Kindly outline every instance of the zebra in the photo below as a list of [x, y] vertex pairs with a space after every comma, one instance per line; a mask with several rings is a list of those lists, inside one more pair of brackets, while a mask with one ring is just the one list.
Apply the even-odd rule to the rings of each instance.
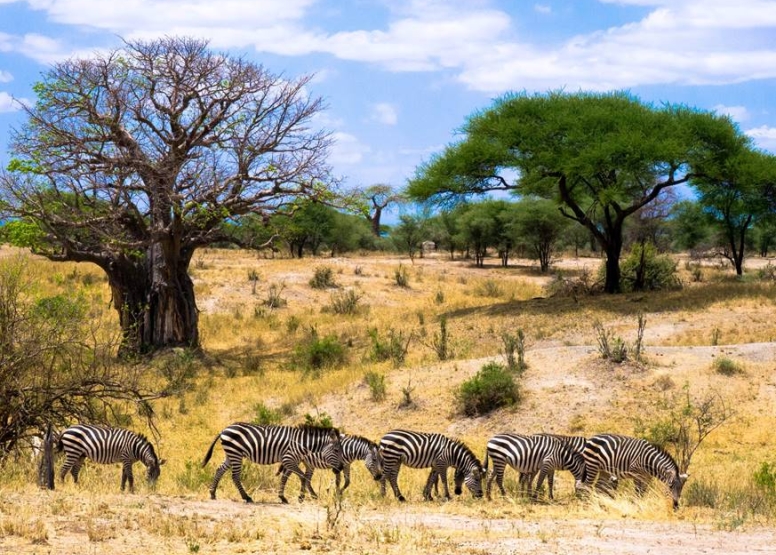
[[[486, 495], [489, 500], [494, 478], [503, 496], [506, 494], [503, 484], [504, 471], [508, 464], [522, 474], [526, 474], [530, 477], [524, 481], [521, 477], [521, 486], [527, 486], [527, 493], [531, 495], [531, 478], [535, 473], [539, 473], [537, 489], [541, 487], [544, 479], [552, 470], [569, 470], [574, 476], [578, 485], [582, 484], [586, 477], [585, 461], [581, 454], [575, 452], [559, 439], [546, 435], [535, 435], [529, 436], [514, 434], [499, 434], [491, 438], [487, 443], [484, 467], [487, 473], [489, 457], [493, 462], [493, 471], [487, 481]], [[551, 487], [548, 495], [553, 499]]]
[[620, 476], [634, 479], [636, 493], [642, 496], [651, 477], [657, 478], [667, 485], [671, 493], [674, 510], [678, 509], [680, 496], [688, 475], [681, 472], [675, 460], [663, 449], [643, 439], [615, 434], [599, 434], [588, 439], [583, 453], [588, 469], [585, 485], [589, 487], [595, 483], [601, 489], [609, 489], [608, 485], [596, 483], [596, 479], [600, 473], [611, 475], [614, 488]]
[[393, 430], [384, 435], [379, 444], [383, 451], [384, 471], [380, 481], [381, 495], [386, 496], [386, 479], [390, 484], [395, 496], [401, 502], [406, 500], [398, 489], [397, 479], [401, 464], [414, 468], [426, 468], [431, 467], [432, 471], [425, 485], [423, 493], [426, 500], [432, 500], [431, 489], [439, 476], [442, 480], [445, 498], [450, 499], [447, 477], [447, 468], [451, 466], [455, 467], [455, 494], [461, 495], [463, 482], [476, 498], [482, 497], [482, 480], [484, 473], [481, 463], [469, 448], [463, 443], [436, 433], [426, 433], [403, 430]]
[[[339, 494], [343, 492], [350, 486], [350, 464], [356, 460], [363, 460], [367, 469], [376, 481], [382, 479], [383, 469], [383, 460], [382, 453], [378, 445], [370, 440], [361, 436], [351, 435], [344, 435], [341, 439], [343, 460], [342, 473], [335, 473], [336, 487]], [[305, 483], [309, 487], [315, 469], [324, 469], [331, 468], [330, 463], [319, 453], [311, 453], [304, 461], [306, 467], [305, 476]], [[341, 474], [344, 474], [345, 481], [344, 486], [340, 489]], [[305, 490], [303, 489], [300, 495], [300, 500], [304, 498]], [[310, 493], [315, 494], [310, 488]]]
[[[573, 436], [548, 433], [540, 433], [535, 435], [553, 437], [559, 440], [572, 450], [572, 451], [581, 455], [584, 450], [586, 439], [584, 436]], [[529, 489], [535, 474], [521, 473], [519, 482], [521, 489]], [[554, 473], [554, 469], [550, 469], [547, 473], [548, 490], [550, 499], [553, 499]]]
[[215, 499], [218, 483], [227, 469], [231, 469], [232, 478], [243, 500], [248, 503], [254, 503], [243, 487], [240, 478], [242, 467], [242, 459], [246, 458], [257, 464], [270, 464], [281, 463], [281, 471], [289, 474], [282, 476], [278, 495], [282, 503], [288, 503], [284, 493], [285, 483], [290, 473], [297, 474], [302, 482], [304, 492], [306, 480], [298, 465], [314, 452], [332, 448], [334, 455], [329, 459], [334, 472], [342, 471], [342, 455], [339, 431], [333, 428], [323, 428], [305, 425], [296, 427], [272, 425], [260, 425], [238, 422], [227, 427], [216, 436], [206, 454], [202, 466], [206, 466], [219, 439], [225, 452], [225, 460], [217, 469], [209, 489], [211, 499]]
[[152, 487], [160, 476], [160, 468], [166, 461], [158, 459], [152, 444], [146, 437], [126, 429], [94, 425], [74, 425], [63, 431], [58, 439], [56, 448], [58, 452], [64, 451], [66, 458], [60, 472], [60, 479], [63, 483], [68, 472], [72, 474], [74, 483], [78, 483], [78, 475], [85, 459], [88, 458], [99, 464], [122, 463], [121, 491], [124, 491], [128, 482], [130, 492], [134, 492], [134, 479], [132, 467], [135, 462], [140, 461], [147, 467], [147, 481]]

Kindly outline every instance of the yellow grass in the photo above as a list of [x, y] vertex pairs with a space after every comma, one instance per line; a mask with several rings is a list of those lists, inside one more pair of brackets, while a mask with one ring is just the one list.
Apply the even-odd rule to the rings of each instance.
[[[317, 471], [313, 483], [321, 499], [297, 504], [298, 479], [292, 476], [286, 489], [291, 505], [278, 506], [276, 469], [246, 464], [242, 480], [258, 506], [244, 507], [228, 474], [220, 481], [217, 502], [208, 500], [208, 484], [224, 455], [219, 445], [205, 470], [199, 464], [216, 434], [231, 422], [254, 420], [257, 406], [293, 409], [285, 423], [300, 423], [306, 415], [329, 415], [344, 431], [377, 439], [389, 429], [402, 427], [443, 433], [463, 439], [481, 457], [489, 436], [506, 431], [592, 434], [607, 431], [633, 434], [636, 416], [657, 419], [656, 401], [686, 385], [694, 395], [718, 390], [736, 409], [737, 416], [709, 437], [692, 459], [691, 478], [715, 483], [720, 491], [740, 490], [764, 461], [774, 462], [773, 358], [758, 358], [738, 346], [774, 340], [774, 284], [755, 281], [735, 282], [727, 269], [706, 268], [702, 283], [692, 283], [680, 263], [686, 287], [678, 292], [547, 299], [544, 287], [550, 280], [525, 260], [505, 269], [494, 265], [481, 269], [439, 255], [412, 263], [400, 257], [376, 256], [292, 260], [260, 258], [244, 251], [208, 249], [198, 253], [192, 265], [204, 355], [193, 390], [156, 402], [159, 455], [167, 460], [157, 489], [148, 491], [140, 464], [135, 468], [137, 495], [119, 495], [120, 468], [87, 463], [77, 487], [70, 478], [54, 492], [39, 492], [34, 486], [34, 464], [0, 469], [0, 551], [38, 552], [32, 547], [46, 541], [63, 552], [89, 553], [88, 544], [123, 553], [156, 546], [155, 552], [183, 553], [324, 550], [360, 553], [451, 552], [485, 553], [520, 536], [539, 550], [598, 534], [605, 538], [609, 519], [685, 523], [726, 530], [771, 521], [741, 506], [741, 515], [686, 505], [675, 515], [665, 491], [658, 487], [636, 500], [625, 487], [613, 498], [574, 499], [570, 475], [557, 474], [556, 503], [532, 503], [512, 495], [485, 503], [466, 494], [450, 503], [423, 503], [421, 492], [428, 472], [402, 468], [399, 483], [410, 503], [401, 506], [389, 491], [385, 500], [360, 462], [352, 468], [352, 483], [341, 503], [334, 497], [332, 473]], [[520, 406], [475, 419], [462, 418], [455, 413], [454, 390], [489, 360], [501, 360], [502, 334], [520, 329], [526, 334], [528, 369], [523, 379], [524, 401]], [[82, 291], [95, 305], [105, 308], [111, 295], [99, 270], [82, 264], [55, 264], [30, 257], [28, 268], [35, 274], [38, 296]], [[306, 377], [291, 364], [293, 352], [314, 327], [320, 336], [334, 335], [347, 347], [348, 361], [342, 368], [324, 370], [319, 378]], [[645, 364], [615, 366], [600, 359], [593, 321], [630, 343], [635, 340], [638, 313], [646, 314]], [[361, 294], [359, 313], [348, 317], [327, 312], [333, 290], [317, 290], [307, 284], [318, 266], [332, 267], [339, 289], [354, 288]], [[403, 366], [370, 360], [370, 328], [385, 338], [390, 329], [413, 335]], [[451, 360], [439, 361], [431, 344], [445, 315], [453, 354]], [[386, 375], [386, 400], [374, 403], [363, 376], [370, 371]], [[557, 264], [569, 275], [598, 269], [599, 260], [566, 258]], [[730, 377], [717, 375], [711, 363], [723, 355], [741, 364], [745, 373]], [[561, 531], [558, 520], [601, 521], [601, 529]], [[272, 284], [283, 284], [284, 307], [271, 309], [264, 304]], [[398, 287], [394, 278], [400, 264], [409, 271], [409, 288]], [[405, 390], [410, 390], [415, 408], [399, 408]], [[507, 489], [516, 492], [515, 474], [507, 470]], [[138, 417], [134, 428], [151, 436]]]

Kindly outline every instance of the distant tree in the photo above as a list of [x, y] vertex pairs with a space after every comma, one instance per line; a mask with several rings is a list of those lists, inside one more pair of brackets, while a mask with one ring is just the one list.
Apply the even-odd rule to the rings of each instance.
[[499, 213], [505, 209], [506, 202], [502, 201], [487, 200], [469, 205], [467, 210], [462, 214], [458, 223], [460, 231], [459, 238], [470, 247], [474, 254], [476, 267], [483, 267], [488, 248], [498, 246], [503, 229], [498, 219]]
[[700, 204], [718, 228], [724, 241], [722, 253], [728, 258], [735, 269], [737, 275], [742, 275], [748, 233], [757, 221], [770, 214], [770, 207], [767, 201], [766, 191], [770, 184], [776, 183], [776, 156], [745, 148], [730, 158], [723, 164], [705, 168], [703, 173], [693, 178], [693, 183], [698, 192], [698, 200]]
[[326, 244], [331, 251], [332, 256], [343, 253], [356, 251], [360, 249], [369, 250], [376, 250], [376, 239], [371, 232], [371, 228], [368, 223], [361, 218], [354, 215], [338, 211], [334, 211], [329, 232], [326, 238]]
[[422, 247], [422, 242], [426, 239], [425, 219], [418, 216], [405, 214], [400, 216], [400, 222], [391, 231], [391, 238], [398, 251], [407, 253], [412, 262]]
[[752, 230], [753, 234], [753, 241], [755, 244], [758, 252], [761, 257], [767, 257], [769, 253], [773, 248], [776, 243], [776, 212], [771, 211], [755, 223]]
[[366, 188], [357, 195], [363, 197], [363, 207], [362, 212], [371, 225], [372, 233], [377, 237], [381, 237], [381, 221], [384, 210], [393, 204], [400, 204], [405, 202], [405, 198], [399, 193], [394, 190], [393, 187], [387, 184], [375, 184]]
[[672, 207], [670, 219], [673, 241], [676, 248], [683, 250], [707, 249], [712, 235], [711, 222], [709, 216], [703, 211], [703, 207], [696, 200], [681, 200]]
[[277, 214], [270, 218], [269, 224], [281, 241], [286, 244], [292, 257], [302, 258], [306, 248], [314, 255], [318, 254], [321, 247], [326, 244], [332, 229], [336, 212], [332, 207], [310, 200], [305, 200], [298, 203], [295, 210], [288, 214], [283, 213]]
[[549, 270], [555, 250], [565, 229], [569, 227], [570, 222], [560, 214], [555, 203], [550, 200], [527, 197], [514, 204], [513, 218], [509, 225], [516, 242], [523, 245], [539, 263], [541, 272], [545, 273]]
[[[493, 190], [517, 190], [522, 194], [533, 194], [559, 200], [562, 214], [588, 228], [606, 255], [605, 292], [620, 292], [620, 260], [623, 244], [623, 229], [628, 218], [653, 201], [666, 189], [689, 181], [697, 164], [729, 156], [737, 144], [740, 133], [728, 118], [679, 106], [652, 107], [623, 92], [599, 94], [554, 92], [542, 95], [508, 94], [497, 100], [491, 108], [472, 114], [464, 126], [465, 138], [418, 168], [407, 189], [408, 196], [416, 200], [433, 199], [443, 203]], [[516, 181], [505, 170], [519, 173]]]
[[313, 119], [323, 108], [322, 100], [309, 94], [310, 76], [292, 79], [270, 73], [262, 67], [224, 53], [210, 52], [205, 41], [177, 37], [125, 43], [123, 48], [84, 59], [73, 59], [55, 64], [35, 87], [37, 103], [24, 108], [28, 121], [11, 136], [12, 159], [7, 172], [0, 175], [1, 212], [38, 229], [32, 249], [54, 261], [91, 262], [106, 272], [123, 333], [122, 352], [129, 354], [151, 352], [170, 346], [199, 346], [198, 313], [189, 266], [195, 249], [233, 238], [224, 225], [248, 213], [271, 214], [299, 198], [327, 195], [331, 180], [326, 162], [330, 134], [314, 130]]

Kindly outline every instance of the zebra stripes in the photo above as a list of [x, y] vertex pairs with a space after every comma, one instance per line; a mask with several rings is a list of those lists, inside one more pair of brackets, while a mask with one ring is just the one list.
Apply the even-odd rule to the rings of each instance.
[[482, 497], [482, 480], [484, 473], [481, 463], [469, 448], [460, 441], [448, 438], [440, 434], [416, 432], [404, 430], [394, 430], [384, 435], [380, 442], [380, 446], [383, 451], [384, 471], [381, 481], [381, 495], [385, 495], [385, 481], [389, 482], [398, 501], [406, 501], [399, 489], [397, 481], [399, 471], [402, 464], [412, 468], [428, 468], [432, 469], [423, 492], [425, 499], [432, 500], [430, 489], [439, 476], [442, 480], [445, 497], [450, 498], [447, 477], [447, 468], [451, 466], [455, 468], [455, 494], [461, 494], [463, 482], [475, 497]]
[[[549, 472], [557, 470], [570, 470], [579, 484], [585, 481], [586, 475], [585, 461], [581, 455], [575, 452], [559, 439], [549, 435], [535, 435], [529, 436], [514, 434], [499, 434], [491, 438], [487, 443], [484, 467], [487, 473], [489, 459], [493, 460], [493, 471], [487, 480], [486, 495], [489, 500], [493, 480], [495, 480], [502, 494], [506, 494], [503, 484], [504, 472], [507, 465], [528, 476], [527, 480], [521, 479], [521, 486], [527, 486], [528, 494], [531, 495], [531, 478], [535, 473], [539, 473], [537, 490]], [[552, 500], [552, 492], [550, 487], [550, 497]]]
[[63, 431], [57, 442], [57, 451], [64, 451], [66, 459], [60, 472], [60, 480], [63, 482], [68, 472], [72, 474], [74, 482], [78, 483], [78, 475], [86, 457], [99, 464], [122, 463], [121, 489], [123, 492], [128, 481], [130, 493], [134, 491], [134, 478], [131, 465], [140, 460], [147, 468], [147, 477], [149, 484], [153, 485], [160, 475], [160, 466], [165, 462], [158, 459], [151, 443], [143, 436], [125, 429], [90, 425], [74, 425]]
[[[306, 478], [299, 468], [299, 462], [304, 462], [311, 453], [322, 451], [327, 448], [332, 449], [327, 455], [335, 473], [342, 470], [342, 455], [339, 431], [335, 430], [308, 426], [289, 427], [291, 426], [257, 425], [245, 423], [235, 423], [226, 428], [216, 436], [206, 454], [202, 466], [206, 466], [212, 455], [216, 443], [220, 440], [225, 453], [225, 460], [217, 469], [209, 489], [211, 498], [215, 500], [218, 483], [227, 469], [231, 469], [232, 478], [243, 500], [249, 503], [254, 502], [244, 489], [240, 479], [243, 457], [257, 464], [266, 465], [280, 463], [285, 479], [281, 478], [281, 483], [278, 494], [281, 501], [287, 503], [284, 493], [285, 483], [291, 472], [301, 477], [303, 492], [306, 484]], [[333, 458], [331, 453], [337, 453]]]
[[664, 450], [640, 438], [611, 434], [599, 434], [588, 439], [583, 453], [588, 469], [585, 486], [596, 484], [600, 489], [608, 489], [606, 484], [596, 483], [596, 477], [600, 483], [599, 474], [608, 474], [615, 478], [628, 477], [634, 480], [637, 494], [643, 494], [650, 478], [657, 478], [667, 485], [671, 493], [674, 509], [678, 508], [682, 489], [688, 476], [681, 473], [675, 460]]
[[[357, 460], [363, 460], [366, 467], [375, 480], [381, 480], [383, 472], [383, 459], [381, 451], [378, 445], [370, 440], [361, 436], [349, 435], [344, 435], [341, 440], [343, 461], [342, 473], [335, 473], [337, 491], [341, 493], [350, 486], [350, 464]], [[305, 476], [305, 482], [309, 487], [315, 469], [327, 469], [332, 467], [328, 461], [319, 453], [313, 451], [304, 461], [306, 467]], [[340, 490], [341, 474], [344, 474], [345, 481], [344, 485]], [[305, 490], [303, 489], [300, 495], [300, 501], [304, 496]], [[315, 493], [310, 489], [311, 494]]]
[[[559, 440], [575, 453], [579, 453], [581, 455], [584, 450], [586, 441], [586, 437], [582, 436], [572, 436], [547, 433], [541, 433], [535, 435], [553, 437]], [[553, 499], [554, 475], [554, 469], [547, 472], [548, 494], [550, 499]], [[521, 480], [527, 480], [531, 482], [534, 476], [532, 475], [527, 475], [524, 477], [521, 473]]]

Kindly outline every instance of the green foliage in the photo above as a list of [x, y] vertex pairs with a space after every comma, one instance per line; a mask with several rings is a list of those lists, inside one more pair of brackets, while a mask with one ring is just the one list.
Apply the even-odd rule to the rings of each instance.
[[212, 481], [212, 476], [210, 470], [202, 467], [200, 461], [186, 459], [184, 466], [184, 470], [178, 473], [175, 477], [175, 481], [178, 486], [186, 491], [195, 492], [202, 491], [202, 489], [207, 488]]
[[523, 373], [528, 367], [525, 358], [525, 336], [522, 329], [518, 329], [515, 335], [508, 332], [503, 332], [501, 336], [508, 369], [518, 375]]
[[643, 245], [639, 244], [634, 245], [624, 260], [620, 263], [623, 291], [661, 290], [679, 287], [679, 282], [676, 275], [677, 265], [673, 258], [668, 254], [662, 255], [658, 254], [656, 248], [650, 242]]
[[379, 373], [372, 371], [370, 371], [364, 374], [364, 381], [369, 388], [372, 400], [376, 402], [384, 400], [386, 396], [385, 374]]
[[254, 406], [254, 411], [255, 415], [251, 422], [258, 425], [264, 425], [281, 424], [284, 415], [278, 410], [267, 407], [262, 401]]
[[409, 288], [409, 273], [406, 267], [401, 264], [395, 269], [394, 275], [395, 283], [400, 287]]
[[330, 298], [330, 304], [326, 307], [324, 307], [326, 311], [341, 315], [353, 315], [358, 313], [360, 308], [359, 302], [363, 295], [359, 294], [355, 289], [347, 289], [345, 290], [333, 293]]
[[445, 361], [452, 357], [452, 350], [450, 344], [450, 335], [447, 326], [447, 319], [446, 315], [442, 315], [439, 319], [440, 331], [432, 336], [431, 341], [431, 346], [440, 361]]
[[400, 223], [391, 230], [390, 236], [396, 248], [399, 252], [406, 253], [412, 261], [419, 251], [421, 247], [422, 242], [425, 238], [425, 225], [422, 218], [405, 214], [400, 216]]
[[596, 335], [599, 353], [603, 359], [611, 361], [618, 364], [624, 362], [628, 357], [628, 348], [624, 341], [618, 336], [613, 336], [610, 330], [606, 330], [600, 322], [597, 321], [593, 324]]
[[394, 367], [400, 367], [404, 362], [412, 336], [411, 334], [405, 336], [404, 332], [391, 329], [388, 332], [388, 336], [387, 340], [382, 340], [379, 336], [378, 330], [374, 328], [368, 331], [372, 344], [370, 355], [370, 359], [376, 362], [391, 360]]
[[264, 302], [265, 305], [270, 308], [280, 308], [287, 305], [287, 300], [282, 297], [282, 293], [286, 286], [285, 283], [274, 283], [269, 285], [267, 296]]
[[8, 243], [14, 246], [25, 248], [33, 248], [42, 244], [45, 237], [45, 233], [37, 224], [21, 220], [15, 220], [4, 223], [0, 228], [0, 240]]
[[304, 416], [304, 420], [303, 425], [321, 428], [329, 429], [334, 428], [333, 420], [331, 416], [324, 411], [315, 411], [318, 413], [316, 415], [312, 415], [307, 412]]
[[515, 405], [520, 402], [521, 396], [519, 387], [515, 380], [514, 374], [502, 365], [492, 362], [483, 366], [474, 377], [462, 383], [456, 394], [456, 399], [460, 414], [471, 417], [486, 414], [499, 408]]
[[767, 462], [763, 462], [758, 470], [754, 473], [753, 478], [754, 483], [757, 488], [762, 491], [776, 502], [776, 465]]
[[322, 338], [318, 336], [317, 332], [314, 328], [310, 333], [308, 338], [297, 346], [294, 351], [293, 362], [296, 366], [301, 367], [305, 375], [319, 376], [321, 370], [336, 367], [344, 364], [347, 358], [344, 346], [339, 341], [333, 334]]
[[682, 497], [683, 501], [687, 506], [695, 507], [718, 508], [723, 494], [716, 482], [708, 481], [701, 479], [694, 479], [684, 488]]
[[319, 266], [315, 268], [313, 277], [310, 279], [309, 284], [313, 289], [322, 289], [337, 287], [334, 277], [333, 269], [328, 266]]
[[740, 364], [727, 357], [720, 357], [715, 359], [712, 365], [713, 368], [716, 373], [726, 376], [733, 376], [743, 374], [744, 371]]

